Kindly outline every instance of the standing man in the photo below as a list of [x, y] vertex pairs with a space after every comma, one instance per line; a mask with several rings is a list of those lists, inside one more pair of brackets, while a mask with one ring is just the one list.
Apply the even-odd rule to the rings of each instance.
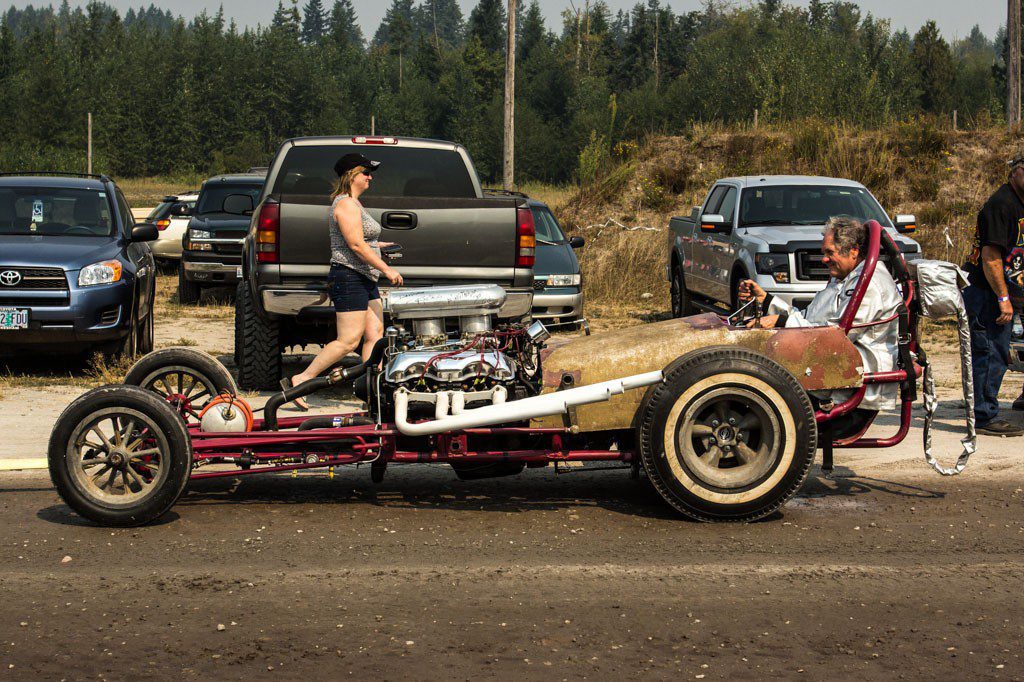
[[1014, 260], [1024, 253], [1024, 155], [1018, 153], [1009, 162], [1009, 179], [988, 200], [978, 215], [974, 250], [965, 266], [970, 283], [963, 295], [970, 323], [975, 409], [978, 433], [999, 436], [1024, 436], [1024, 429], [998, 417], [999, 410], [998, 395], [1009, 360], [1009, 348], [1013, 314], [1008, 281]]

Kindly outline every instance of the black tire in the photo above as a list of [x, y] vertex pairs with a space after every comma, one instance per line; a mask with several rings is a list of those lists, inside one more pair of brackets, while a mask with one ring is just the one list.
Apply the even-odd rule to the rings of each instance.
[[136, 347], [138, 354], [143, 355], [147, 354], [153, 351], [154, 345], [154, 313], [152, 308], [149, 313], [139, 326], [137, 334]]
[[178, 281], [177, 294], [179, 304], [188, 305], [198, 304], [203, 287], [186, 279], [184, 267], [180, 267], [178, 271]]
[[733, 347], [715, 347], [694, 351], [673, 362], [665, 371], [665, 380], [647, 391], [639, 411], [639, 450], [644, 469], [661, 496], [681, 514], [702, 521], [753, 521], [776, 511], [798, 491], [806, 479], [816, 453], [817, 431], [812, 404], [797, 379], [774, 361], [751, 351]]
[[108, 362], [117, 363], [123, 360], [128, 360], [136, 356], [137, 352], [138, 338], [138, 329], [139, 325], [134, 312], [132, 312], [127, 334], [119, 340], [109, 343], [104, 347], [102, 352], [104, 357]]
[[191, 416], [196, 419], [205, 404], [224, 391], [237, 396], [238, 388], [229, 371], [212, 355], [194, 348], [182, 347], [172, 347], [153, 352], [142, 358], [131, 367], [125, 376], [124, 383], [142, 388], [157, 395], [185, 417]]
[[682, 271], [677, 265], [673, 265], [672, 270], [672, 279], [670, 284], [671, 310], [673, 318], [679, 318], [694, 314], [696, 312], [689, 294], [685, 285], [685, 280]]
[[81, 516], [102, 525], [123, 527], [143, 525], [157, 519], [170, 509], [185, 489], [192, 469], [192, 445], [184, 424], [166, 402], [149, 392], [134, 386], [104, 386], [85, 393], [69, 405], [56, 421], [49, 443], [48, 460], [51, 479], [63, 501]]
[[280, 326], [277, 321], [265, 321], [257, 313], [250, 288], [245, 281], [238, 283], [236, 291], [235, 355], [238, 374], [238, 383], [244, 390], [272, 390], [278, 387], [281, 371]]

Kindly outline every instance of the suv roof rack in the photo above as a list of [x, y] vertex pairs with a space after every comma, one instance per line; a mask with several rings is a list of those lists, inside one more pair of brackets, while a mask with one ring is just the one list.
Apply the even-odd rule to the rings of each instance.
[[111, 180], [106, 174], [96, 174], [50, 171], [21, 171], [19, 172], [0, 172], [0, 177], [21, 176], [44, 176], [67, 177], [92, 178], [106, 182]]
[[514, 196], [529, 199], [530, 197], [525, 193], [520, 191], [512, 190], [498, 189], [484, 188], [483, 191], [486, 194], [510, 196]]

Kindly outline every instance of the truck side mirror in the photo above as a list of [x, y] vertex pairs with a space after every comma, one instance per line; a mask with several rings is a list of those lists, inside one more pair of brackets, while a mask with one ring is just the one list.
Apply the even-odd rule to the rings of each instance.
[[175, 204], [171, 207], [170, 214], [176, 217], [184, 217], [192, 215], [192, 210], [187, 202], [180, 202]]
[[254, 209], [253, 196], [246, 194], [231, 194], [224, 199], [223, 206], [223, 213], [239, 215], [248, 215], [252, 213]]
[[585, 238], [581, 236], [573, 236], [569, 241], [570, 247], [573, 249], [577, 249], [582, 248], [585, 244]]
[[895, 227], [898, 232], [903, 234], [915, 232], [917, 227], [916, 222], [916, 217], [913, 215], [897, 215], [895, 218]]
[[710, 233], [719, 232], [726, 226], [726, 220], [724, 216], [716, 214], [706, 214], [701, 217], [700, 226], [702, 232]]

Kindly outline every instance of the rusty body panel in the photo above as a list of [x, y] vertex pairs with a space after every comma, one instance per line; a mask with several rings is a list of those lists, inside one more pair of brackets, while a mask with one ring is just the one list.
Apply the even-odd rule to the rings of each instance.
[[[773, 359], [793, 374], [806, 391], [856, 388], [862, 385], [863, 363], [860, 354], [842, 331], [834, 327], [778, 329], [749, 329], [730, 327], [717, 315], [709, 313], [553, 343], [542, 352], [543, 393], [554, 391], [561, 385], [566, 374], [572, 378], [572, 385], [581, 386], [665, 368], [677, 358], [697, 349], [719, 346], [745, 347]], [[636, 388], [608, 401], [576, 408], [573, 422], [584, 431], [630, 428], [644, 391]], [[560, 426], [564, 424], [562, 415], [533, 421], [536, 426]]]

